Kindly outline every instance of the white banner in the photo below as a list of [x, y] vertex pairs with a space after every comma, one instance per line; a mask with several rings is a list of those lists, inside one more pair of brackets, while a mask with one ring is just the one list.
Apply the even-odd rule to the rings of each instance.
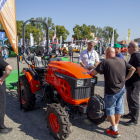
[[74, 38], [72, 36], [72, 43], [73, 45], [73, 40]]
[[62, 46], [62, 36], [60, 36], [60, 43]]
[[110, 37], [109, 39], [109, 45], [110, 43]]
[[23, 45], [23, 39], [22, 38], [20, 39], [21, 45]]
[[30, 33], [30, 45], [33, 46], [34, 44], [34, 40], [33, 35], [34, 34]]
[[56, 28], [55, 26], [54, 35], [54, 40], [56, 37]]

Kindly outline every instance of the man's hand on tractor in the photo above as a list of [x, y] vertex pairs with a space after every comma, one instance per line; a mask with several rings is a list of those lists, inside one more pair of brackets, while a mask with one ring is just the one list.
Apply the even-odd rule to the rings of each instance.
[[83, 67], [86, 69], [88, 69], [88, 67], [86, 66]]
[[4, 80], [6, 80], [1, 77], [0, 78], [0, 85], [2, 85]]

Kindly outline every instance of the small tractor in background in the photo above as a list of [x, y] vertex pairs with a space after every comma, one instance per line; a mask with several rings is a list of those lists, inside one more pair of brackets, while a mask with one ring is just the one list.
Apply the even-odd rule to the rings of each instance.
[[[19, 77], [18, 88], [18, 96], [19, 94], [21, 108], [27, 111], [33, 109], [35, 104], [35, 99], [36, 101], [35, 95], [39, 94], [46, 102], [49, 101], [49, 105], [47, 106], [46, 115], [47, 126], [51, 134], [54, 138], [63, 140], [67, 138], [71, 132], [71, 124], [69, 120], [69, 114], [74, 115], [76, 114], [81, 115], [86, 115], [93, 122], [97, 124], [104, 122], [107, 118], [105, 112], [105, 104], [102, 98], [98, 95], [94, 95], [94, 87], [97, 82], [97, 76], [92, 77], [89, 73], [89, 71], [78, 65], [72, 62], [62, 61], [58, 56], [52, 58], [53, 54], [46, 53], [46, 55], [41, 56], [41, 61], [34, 56], [35, 58], [33, 63], [30, 63], [25, 56], [25, 61], [29, 66], [29, 68], [23, 68], [22, 73], [23, 75]], [[25, 33], [25, 26], [27, 22], [41, 22], [46, 25], [47, 33], [47, 40], [49, 40], [49, 31], [47, 24], [43, 21], [29, 20], [24, 23], [23, 28], [23, 45], [24, 47]], [[49, 41], [46, 45], [47, 51], [49, 46]], [[42, 65], [36, 65], [42, 62]], [[68, 111], [65, 109], [68, 108]]]

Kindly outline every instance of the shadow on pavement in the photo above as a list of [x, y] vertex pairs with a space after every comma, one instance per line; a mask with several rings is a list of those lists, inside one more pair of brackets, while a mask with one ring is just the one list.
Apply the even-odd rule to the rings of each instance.
[[[50, 134], [50, 132], [48, 128], [47, 129], [47, 124], [45, 120], [46, 115], [45, 114], [46, 106], [47, 108], [46, 102], [41, 102], [41, 98], [39, 98], [37, 97], [35, 108], [39, 107], [39, 109], [35, 109], [31, 111], [25, 112], [22, 110], [20, 110], [20, 106], [17, 95], [16, 91], [9, 91], [11, 92], [6, 92], [7, 101], [6, 114], [6, 115], [18, 125], [19, 130], [28, 135], [34, 139], [43, 140], [54, 140], [54, 139]], [[106, 135], [105, 131], [106, 130], [102, 128], [102, 125], [100, 128], [100, 125], [96, 125], [88, 120], [86, 115], [84, 116], [80, 116], [76, 119], [75, 120], [70, 118], [70, 123], [71, 121], [72, 125], [77, 127], [81, 129], [90, 131], [96, 134], [97, 133], [99, 133], [101, 135]], [[8, 125], [11, 127], [13, 126]], [[104, 123], [106, 123], [105, 121]]]
[[[39, 109], [35, 109], [31, 111], [25, 112], [22, 110], [20, 110], [20, 104], [18, 100], [17, 93], [14, 91], [9, 91], [11, 92], [6, 92], [6, 103], [7, 101], [6, 108], [6, 115], [18, 125], [19, 123], [19, 127], [18, 127], [20, 130], [21, 131], [27, 135], [31, 136], [33, 139], [44, 140], [48, 139], [49, 140], [54, 140], [52, 136], [51, 136], [48, 127], [47, 129], [47, 124], [45, 120], [46, 115], [45, 114], [45, 110], [46, 106], [47, 106], [45, 102], [41, 102], [41, 98], [37, 98], [37, 99], [36, 103], [35, 108], [41, 107]], [[12, 127], [11, 125], [10, 127]]]
[[105, 132], [106, 129], [105, 129], [101, 127], [99, 126], [101, 125], [97, 125], [89, 121], [86, 116], [82, 116], [84, 117], [80, 117], [74, 120], [72, 119], [70, 119], [70, 121], [72, 124], [72, 125], [82, 129], [90, 131], [94, 133], [98, 133], [102, 135], [107, 135]]

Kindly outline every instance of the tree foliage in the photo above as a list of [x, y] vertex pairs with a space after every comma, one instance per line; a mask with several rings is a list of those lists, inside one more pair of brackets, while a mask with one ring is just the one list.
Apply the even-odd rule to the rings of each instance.
[[94, 38], [91, 36], [91, 26], [90, 25], [88, 26], [85, 24], [84, 24], [81, 26], [76, 24], [76, 25], [73, 29], [74, 33], [73, 37], [78, 40], [78, 39], [81, 40], [82, 38], [86, 38], [86, 36], [89, 40], [92, 39]]
[[[108, 26], [106, 26], [105, 28], [104, 26], [102, 33], [104, 40], [105, 44], [107, 42], [109, 42], [109, 38], [112, 39], [113, 32], [113, 28]], [[116, 31], [115, 29], [114, 32], [114, 43], [117, 42], [117, 39], [119, 36]]]
[[[103, 29], [100, 27], [96, 27], [93, 25], [88, 25], [88, 26], [85, 24], [84, 24], [81, 26], [76, 24], [73, 29], [74, 33], [73, 37], [77, 39], [78, 39], [78, 36], [80, 41], [82, 38], [86, 38], [87, 36], [88, 40], [94, 39], [93, 38], [91, 35], [91, 33], [94, 33], [95, 37], [99, 38], [103, 37], [104, 41], [104, 43], [109, 42], [109, 38], [112, 39], [113, 32], [113, 28], [109, 26], [104, 27]], [[117, 39], [119, 35], [117, 33], [115, 29], [114, 32], [114, 42], [117, 42]]]
[[68, 35], [69, 35], [69, 31], [63, 26], [56, 25], [56, 38], [59, 38], [59, 40], [61, 35], [63, 39], [66, 40]]

